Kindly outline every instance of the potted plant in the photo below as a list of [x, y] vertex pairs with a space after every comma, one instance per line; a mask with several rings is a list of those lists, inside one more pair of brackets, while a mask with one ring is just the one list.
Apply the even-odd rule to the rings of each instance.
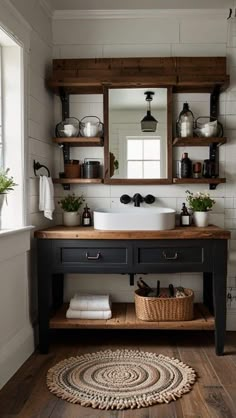
[[119, 163], [115, 156], [112, 152], [109, 153], [110, 157], [110, 176], [111, 178], [114, 174], [115, 170], [118, 170], [119, 168]]
[[9, 191], [13, 190], [14, 186], [18, 185], [14, 182], [14, 178], [8, 175], [9, 169], [8, 167], [6, 170], [2, 169], [0, 169], [0, 213], [4, 202], [5, 197]]
[[215, 200], [211, 198], [209, 193], [198, 192], [194, 194], [188, 190], [186, 190], [187, 196], [186, 201], [187, 199], [188, 206], [192, 211], [193, 212], [193, 216], [194, 224], [199, 227], [205, 227], [208, 225], [209, 221], [209, 212], [215, 203]]
[[80, 225], [80, 216], [78, 212], [79, 208], [80, 208], [84, 201], [84, 200], [83, 196], [75, 196], [75, 194], [69, 194], [66, 196], [58, 202], [64, 212], [63, 215], [63, 221], [64, 225], [69, 226], [76, 226]]

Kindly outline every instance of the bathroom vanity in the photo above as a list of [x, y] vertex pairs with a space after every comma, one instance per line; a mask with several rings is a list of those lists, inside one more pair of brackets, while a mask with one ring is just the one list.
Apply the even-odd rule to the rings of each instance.
[[[193, 226], [186, 228], [177, 227], [173, 230], [153, 231], [106, 231], [96, 230], [92, 227], [69, 227], [58, 226], [36, 231], [38, 259], [39, 347], [41, 353], [48, 353], [50, 338], [50, 329], [69, 328], [90, 328], [151, 329], [156, 332], [161, 329], [198, 330], [215, 330], [215, 347], [217, 355], [222, 355], [224, 351], [224, 342], [226, 323], [226, 289], [227, 267], [227, 241], [230, 237], [230, 232], [214, 226], [203, 228], [197, 228]], [[149, 322], [138, 320], [135, 315], [134, 304], [114, 304], [112, 308], [112, 318], [108, 320], [88, 320], [66, 319], [67, 304], [63, 304], [63, 297], [64, 275], [68, 273], [101, 273], [106, 274], [113, 273], [130, 275], [130, 285], [134, 285], [134, 275], [146, 273], [176, 273], [179, 272], [203, 272], [203, 304], [196, 304], [194, 308], [194, 319], [191, 321]]]

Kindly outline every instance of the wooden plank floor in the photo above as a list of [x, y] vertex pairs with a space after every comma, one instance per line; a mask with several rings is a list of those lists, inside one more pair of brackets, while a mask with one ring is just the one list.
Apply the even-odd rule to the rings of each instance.
[[[236, 332], [227, 333], [226, 340], [225, 355], [220, 357], [215, 355], [214, 336], [213, 331], [181, 331], [127, 330], [95, 330], [52, 330], [50, 354], [42, 355], [36, 351], [27, 361], [9, 382], [0, 390], [0, 418], [7, 418], [236, 418]], [[186, 394], [178, 400], [167, 405], [163, 404], [141, 409], [121, 411], [102, 411], [71, 404], [56, 397], [49, 392], [45, 383], [45, 377], [48, 369], [64, 358], [89, 352], [108, 349], [114, 350], [118, 348], [137, 349], [158, 353], [177, 358], [193, 367], [197, 371], [198, 379], [190, 393]]]

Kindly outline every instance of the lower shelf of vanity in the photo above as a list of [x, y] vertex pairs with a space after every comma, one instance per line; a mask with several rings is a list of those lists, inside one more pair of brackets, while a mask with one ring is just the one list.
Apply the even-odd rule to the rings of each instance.
[[132, 303], [114, 303], [112, 306], [112, 318], [108, 320], [68, 319], [66, 317], [66, 311], [68, 307], [68, 304], [64, 304], [50, 320], [50, 328], [53, 329], [79, 328], [104, 329], [112, 329], [116, 328], [121, 329], [172, 329], [195, 330], [215, 330], [215, 322], [214, 317], [203, 304], [194, 304], [194, 319], [190, 321], [169, 321], [151, 322], [139, 320], [136, 316], [135, 311], [135, 305]]

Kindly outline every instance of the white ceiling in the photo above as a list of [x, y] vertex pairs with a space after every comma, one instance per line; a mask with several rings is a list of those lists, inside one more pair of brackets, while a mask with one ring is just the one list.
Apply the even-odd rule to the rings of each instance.
[[127, 110], [131, 109], [136, 111], [137, 109], [146, 111], [147, 105], [145, 92], [150, 91], [154, 92], [153, 100], [151, 102], [151, 109], [166, 109], [167, 103], [167, 89], [163, 88], [156, 88], [150, 87], [152, 88], [140, 88], [118, 89], [111, 89], [109, 92], [109, 105], [112, 109], [117, 110]]
[[145, 9], [143, 10], [152, 9], [213, 9], [223, 9], [234, 8], [235, 0], [144, 0], [76, 0], [47, 0], [53, 10], [126, 10]]

